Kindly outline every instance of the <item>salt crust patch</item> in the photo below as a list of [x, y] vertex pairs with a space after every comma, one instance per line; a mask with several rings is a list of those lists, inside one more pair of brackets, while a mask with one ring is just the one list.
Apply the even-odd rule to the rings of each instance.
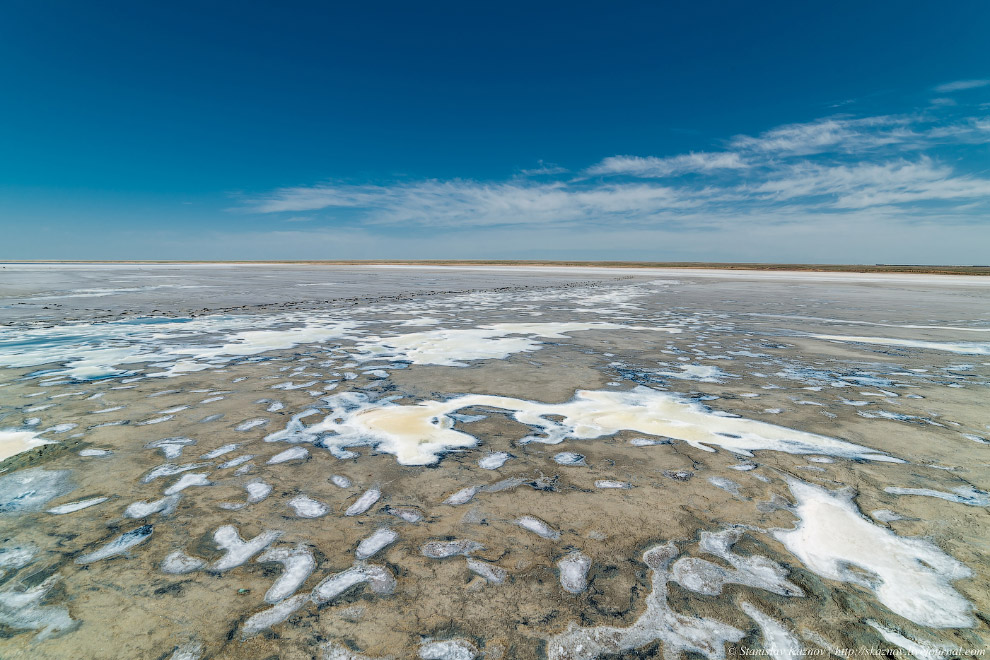
[[722, 383], [727, 378], [733, 378], [736, 377], [723, 371], [719, 368], [715, 366], [684, 364], [686, 365], [679, 365], [680, 372], [661, 371], [657, 374], [670, 378], [708, 383]]
[[194, 463], [182, 465], [176, 465], [167, 463], [156, 467], [149, 471], [146, 475], [141, 478], [141, 483], [148, 483], [160, 477], [170, 476], [209, 465], [209, 463]]
[[182, 437], [171, 437], [150, 442], [145, 445], [146, 448], [153, 449], [157, 449], [168, 459], [178, 458], [182, 453], [185, 447], [196, 444], [196, 441], [190, 438]]
[[208, 473], [194, 473], [190, 474], [185, 474], [171, 486], [164, 490], [164, 495], [169, 496], [174, 495], [192, 486], [209, 486], [213, 484], [208, 479]]
[[9, 583], [7, 587], [0, 592], [0, 624], [16, 630], [38, 630], [35, 639], [41, 640], [73, 630], [78, 623], [70, 617], [68, 609], [63, 606], [42, 605], [42, 603], [57, 581], [59, 576], [53, 575], [34, 587], [21, 591], [14, 590], [13, 585]]
[[74, 489], [68, 470], [45, 470], [41, 468], [32, 468], [17, 471], [12, 474], [0, 476], [0, 514], [16, 514], [39, 511], [51, 500], [69, 493]]
[[802, 647], [799, 641], [781, 624], [749, 603], [744, 601], [739, 604], [743, 611], [759, 625], [762, 634], [764, 650], [768, 652], [768, 656], [776, 660], [791, 660], [802, 657]]
[[293, 460], [304, 459], [309, 456], [309, 452], [306, 448], [300, 447], [293, 447], [271, 457], [266, 464], [273, 465]]
[[76, 558], [75, 562], [79, 564], [87, 564], [117, 556], [125, 553], [131, 548], [148, 540], [153, 532], [153, 526], [145, 525], [120, 535], [94, 552], [86, 554]]
[[288, 504], [293, 510], [296, 515], [303, 518], [317, 518], [326, 515], [330, 510], [328, 506], [305, 495], [300, 495], [290, 500]]
[[656, 641], [662, 641], [664, 656], [667, 660], [678, 660], [683, 652], [694, 652], [713, 660], [723, 660], [725, 656], [725, 643], [740, 641], [746, 635], [743, 631], [712, 619], [680, 614], [672, 610], [667, 602], [668, 563], [678, 554], [675, 546], [669, 543], [651, 548], [644, 553], [643, 560], [652, 571], [652, 591], [646, 598], [646, 609], [632, 625], [623, 628], [610, 626], [580, 627], [573, 623], [563, 632], [549, 638], [546, 651], [549, 660], [592, 660], [606, 654], [614, 654], [639, 648]]
[[572, 332], [595, 330], [643, 330], [679, 333], [680, 329], [667, 327], [633, 326], [602, 322], [593, 323], [563, 322], [559, 323], [504, 323], [485, 325], [475, 328], [440, 330], [405, 334], [392, 337], [378, 337], [370, 338], [359, 345], [360, 357], [364, 359], [396, 359], [423, 365], [464, 366], [467, 361], [494, 359], [503, 359], [514, 353], [535, 351], [541, 349], [541, 342], [536, 339], [562, 339]]
[[591, 559], [578, 551], [574, 551], [563, 558], [558, 562], [559, 576], [560, 583], [563, 589], [569, 593], [576, 594], [583, 592], [587, 587], [587, 574], [591, 566]]
[[369, 564], [357, 563], [351, 568], [326, 578], [313, 589], [311, 596], [312, 600], [317, 603], [326, 603], [342, 594], [357, 584], [367, 583], [373, 592], [379, 594], [389, 594], [394, 591], [396, 584], [395, 578], [388, 570], [380, 566]]
[[266, 593], [265, 601], [273, 604], [281, 601], [295, 593], [317, 566], [312, 553], [304, 546], [300, 545], [293, 548], [274, 548], [268, 550], [257, 558], [257, 562], [277, 562], [283, 564], [284, 572], [273, 584]]
[[595, 487], [601, 489], [631, 489], [632, 485], [630, 483], [616, 480], [596, 480], [594, 483]]
[[167, 574], [183, 574], [196, 571], [202, 568], [206, 563], [204, 560], [186, 555], [182, 550], [177, 550], [165, 557], [160, 566], [162, 571]]
[[89, 448], [78, 451], [78, 455], [85, 457], [100, 457], [107, 456], [113, 453], [111, 450], [92, 448]]
[[460, 555], [468, 555], [473, 552], [483, 550], [484, 546], [472, 540], [458, 539], [459, 540], [441, 541], [434, 541], [428, 542], [421, 546], [421, 554], [426, 557], [436, 559], [442, 559]]
[[968, 486], [961, 486], [953, 489], [953, 493], [923, 488], [886, 487], [884, 491], [891, 494], [902, 495], [914, 495], [931, 497], [968, 505], [984, 507], [990, 506], [990, 493]]
[[[297, 315], [274, 315], [265, 317], [247, 316], [216, 316], [144, 325], [131, 322], [88, 323], [10, 331], [8, 335], [13, 342], [10, 349], [0, 351], [0, 366], [25, 367], [56, 363], [63, 365], [50, 373], [68, 376], [78, 381], [132, 374], [126, 369], [142, 363], [153, 364], [162, 371], [147, 373], [151, 377], [173, 376], [220, 366], [234, 358], [247, 357], [271, 351], [290, 349], [299, 344], [318, 343], [349, 336], [358, 323]], [[284, 329], [255, 329], [260, 325], [282, 325], [299, 322], [299, 327]], [[63, 341], [67, 333], [75, 339], [70, 342]], [[213, 341], [203, 342], [203, 337], [209, 337]]]
[[418, 510], [412, 507], [395, 507], [387, 506], [382, 510], [387, 514], [395, 516], [411, 524], [416, 524], [423, 518], [423, 514]]
[[203, 645], [195, 641], [191, 641], [178, 647], [169, 658], [169, 660], [200, 660], [203, 652]]
[[463, 639], [450, 639], [452, 640], [431, 641], [427, 640], [419, 648], [418, 657], [422, 660], [474, 660], [479, 657], [479, 651], [472, 643]]
[[[0, 351], [0, 366], [20, 368], [56, 363], [62, 366], [49, 373], [83, 380], [132, 375], [145, 363], [148, 377], [168, 377], [222, 366], [231, 360], [294, 347], [301, 344], [317, 344], [336, 339], [358, 339], [355, 331], [362, 323], [336, 320], [320, 315], [281, 314], [268, 316], [216, 316], [144, 325], [124, 322], [76, 324], [51, 328], [16, 330], [9, 333], [12, 348]], [[566, 338], [566, 333], [588, 330], [656, 330], [675, 333], [681, 331], [676, 328], [626, 326], [610, 323], [505, 323], [466, 329], [442, 330], [362, 339], [358, 345], [359, 356], [368, 359], [392, 357], [420, 364], [461, 365], [463, 360], [498, 359], [516, 352], [539, 350], [539, 338]], [[75, 340], [70, 342], [63, 341], [68, 332]], [[297, 327], [284, 328], [289, 323]]]
[[717, 532], [701, 532], [699, 546], [700, 551], [718, 557], [730, 565], [730, 569], [697, 557], [682, 557], [673, 564], [670, 576], [672, 580], [697, 593], [710, 596], [720, 595], [726, 584], [737, 584], [766, 590], [780, 595], [792, 597], [803, 597], [804, 593], [799, 587], [786, 579], [788, 571], [779, 564], [765, 557], [757, 555], [742, 556], [732, 551], [732, 547], [742, 536], [742, 529], [731, 528]]
[[571, 466], [585, 466], [585, 456], [574, 452], [559, 452], [553, 456], [553, 460], [560, 465]]
[[226, 551], [224, 556], [209, 567], [211, 571], [219, 572], [231, 569], [241, 565], [248, 561], [254, 555], [263, 550], [281, 536], [282, 531], [266, 531], [247, 541], [242, 539], [234, 526], [230, 525], [223, 525], [214, 534], [214, 541], [219, 548]]
[[352, 651], [346, 647], [333, 641], [327, 643], [323, 648], [323, 660], [393, 660], [392, 655], [385, 658], [373, 658], [369, 656]]
[[901, 339], [882, 337], [836, 335], [822, 334], [813, 334], [808, 336], [818, 339], [856, 343], [924, 349], [970, 355], [990, 355], [990, 343], [984, 342], [941, 342]]
[[446, 498], [443, 503], [452, 506], [456, 506], [464, 504], [472, 500], [477, 493], [481, 490], [481, 486], [469, 486], [464, 488], [463, 488]]
[[182, 496], [181, 494], [176, 493], [152, 502], [142, 501], [138, 501], [131, 504], [124, 510], [124, 516], [130, 518], [143, 518], [156, 513], [167, 515], [173, 512]]
[[360, 560], [368, 559], [398, 539], [398, 535], [395, 531], [384, 527], [377, 530], [358, 544], [355, 555]]
[[265, 418], [255, 418], [253, 419], [246, 420], [235, 427], [235, 431], [247, 431], [260, 426], [267, 424], [269, 420]]
[[375, 488], [371, 488], [364, 493], [344, 511], [346, 516], [356, 516], [364, 513], [381, 498], [381, 491]]
[[[520, 440], [522, 444], [533, 442], [556, 444], [566, 439], [591, 439], [612, 435], [622, 430], [678, 439], [704, 451], [714, 451], [714, 445], [748, 458], [756, 450], [773, 450], [796, 454], [813, 454], [891, 462], [902, 462], [876, 450], [837, 439], [722, 413], [670, 393], [641, 386], [626, 392], [579, 390], [569, 403], [549, 404], [507, 397], [468, 394], [445, 401], [425, 401], [411, 405], [369, 402], [365, 394], [352, 392], [326, 397], [332, 413], [321, 422], [305, 428], [301, 421], [267, 437], [266, 441], [317, 442], [339, 457], [346, 454], [346, 447], [372, 445], [379, 451], [395, 455], [399, 463], [405, 465], [427, 465], [436, 463], [444, 451], [477, 446], [477, 438], [453, 428], [454, 421], [449, 415], [465, 407], [483, 406], [510, 411], [515, 420], [542, 431], [543, 435], [531, 435]], [[559, 416], [562, 421], [552, 421], [548, 416]]]
[[320, 605], [330, 602], [356, 586], [366, 584], [371, 591], [378, 595], [387, 595], [394, 591], [396, 584], [394, 576], [386, 569], [381, 566], [359, 562], [350, 568], [325, 578], [308, 594], [300, 594], [285, 599], [266, 610], [256, 613], [247, 619], [242, 628], [243, 637], [249, 637], [286, 620], [294, 613], [310, 602]]
[[927, 642], [918, 642], [909, 638], [874, 621], [866, 621], [874, 629], [889, 643], [894, 644], [902, 648], [919, 660], [941, 660], [949, 657], [966, 655], [961, 648]]
[[560, 533], [551, 527], [544, 521], [533, 516], [522, 516], [515, 521], [517, 525], [544, 538], [554, 540], [559, 539]]
[[494, 452], [485, 456], [478, 460], [478, 466], [483, 469], [488, 470], [495, 470], [503, 466], [512, 456], [507, 452]]
[[[885, 527], [877, 526], [861, 514], [850, 493], [828, 490], [793, 479], [787, 482], [797, 502], [795, 513], [800, 520], [795, 530], [774, 531], [774, 536], [809, 569], [824, 578], [856, 584], [874, 591], [879, 601], [895, 613], [918, 624], [935, 628], [969, 627], [973, 625], [970, 603], [952, 587], [952, 581], [971, 576], [971, 570], [927, 540], [900, 537]], [[861, 571], [869, 573], [871, 577], [865, 577]]]
[[8, 569], [16, 570], [28, 565], [36, 556], [38, 552], [37, 546], [29, 543], [26, 544], [0, 547], [0, 578], [4, 575]]
[[94, 497], [65, 504], [48, 509], [47, 513], [58, 515], [73, 513], [77, 511], [97, 505], [108, 500], [110, 497]]
[[246, 454], [224, 462], [218, 465], [218, 469], [226, 469], [239, 466], [253, 459], [257, 455], [251, 454]]
[[272, 486], [260, 480], [256, 480], [245, 485], [245, 488], [248, 494], [247, 501], [249, 503], [255, 503], [264, 500], [273, 490]]
[[502, 568], [488, 562], [467, 557], [466, 564], [470, 571], [483, 578], [488, 582], [494, 584], [502, 584], [505, 580], [507, 576], [507, 572]]

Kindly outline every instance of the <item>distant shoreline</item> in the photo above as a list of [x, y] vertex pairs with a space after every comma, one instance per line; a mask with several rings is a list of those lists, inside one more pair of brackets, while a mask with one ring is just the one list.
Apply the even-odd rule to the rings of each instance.
[[371, 260], [18, 260], [0, 261], [3, 264], [157, 264], [171, 264], [288, 265], [365, 266], [372, 265], [456, 266], [557, 267], [586, 267], [608, 268], [707, 269], [764, 271], [934, 274], [990, 276], [990, 265], [975, 266], [884, 264], [862, 265], [814, 264], [777, 264], [755, 263], [611, 261], [498, 260], [397, 260], [375, 259]]

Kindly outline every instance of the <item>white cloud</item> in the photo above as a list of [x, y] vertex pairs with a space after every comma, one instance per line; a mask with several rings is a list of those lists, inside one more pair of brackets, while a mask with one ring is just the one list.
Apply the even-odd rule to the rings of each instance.
[[606, 158], [597, 164], [587, 169], [585, 173], [592, 176], [607, 175], [626, 175], [647, 178], [660, 178], [689, 173], [710, 171], [724, 169], [744, 169], [749, 166], [736, 152], [720, 152], [710, 153], [700, 152], [661, 158], [656, 157], [614, 156]]
[[831, 203], [835, 208], [854, 209], [920, 202], [990, 198], [990, 180], [967, 176], [956, 176], [950, 167], [936, 164], [926, 157], [914, 162], [901, 160], [893, 162], [827, 166], [806, 163], [792, 166], [784, 170], [775, 177], [750, 189], [755, 193], [776, 201], [785, 201], [826, 196], [832, 198]]
[[320, 210], [338, 226], [375, 233], [403, 229], [408, 237], [426, 228], [448, 232], [462, 229], [495, 237], [506, 232], [545, 241], [511, 251], [568, 243], [571, 234], [589, 235], [609, 227], [600, 237], [602, 251], [615, 242], [606, 237], [638, 231], [680, 236], [695, 232], [716, 232], [722, 237], [734, 236], [748, 227], [790, 227], [811, 222], [826, 228], [880, 222], [912, 228], [928, 222], [985, 225], [990, 212], [990, 180], [983, 171], [968, 171], [974, 146], [990, 142], [990, 119], [948, 106], [935, 106], [920, 114], [865, 117], [834, 117], [776, 127], [754, 136], [739, 135], [728, 141], [726, 150], [693, 152], [669, 156], [610, 156], [572, 177], [559, 167], [547, 164], [495, 182], [462, 179], [401, 181], [388, 184], [353, 184], [336, 182], [279, 189], [248, 203], [250, 212], [292, 214]]
[[942, 84], [935, 87], [935, 91], [939, 93], [947, 93], [983, 87], [990, 86], [990, 79], [976, 79], [972, 80], [961, 80]]
[[362, 208], [366, 211], [365, 220], [371, 224], [383, 224], [441, 226], [475, 226], [618, 221], [625, 219], [640, 220], [656, 212], [695, 207], [702, 202], [671, 187], [631, 183], [621, 183], [585, 188], [573, 188], [562, 182], [542, 183], [517, 182], [485, 183], [460, 180], [444, 181], [429, 180], [385, 186], [330, 184], [305, 188], [282, 189], [255, 203], [254, 210], [262, 213], [290, 211], [294, 212], [331, 208]]
[[547, 176], [567, 173], [569, 170], [563, 167], [557, 165], [545, 163], [541, 160], [538, 168], [524, 169], [519, 172], [524, 176]]
[[908, 127], [910, 119], [904, 117], [879, 116], [856, 119], [846, 118], [828, 118], [812, 122], [786, 125], [774, 128], [755, 137], [740, 135], [733, 138], [728, 145], [732, 148], [741, 151], [797, 156], [833, 152], [853, 153], [916, 140], [919, 136]]

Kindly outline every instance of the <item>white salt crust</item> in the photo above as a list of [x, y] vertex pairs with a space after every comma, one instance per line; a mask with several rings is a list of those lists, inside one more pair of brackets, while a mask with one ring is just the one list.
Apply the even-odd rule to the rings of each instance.
[[764, 649], [773, 660], [791, 660], [802, 657], [802, 646], [795, 636], [781, 624], [749, 603], [744, 601], [740, 603], [741, 609], [760, 627]]
[[369, 337], [358, 345], [362, 359], [396, 359], [422, 365], [465, 366], [465, 362], [494, 359], [503, 359], [514, 353], [536, 351], [542, 347], [541, 339], [565, 339], [570, 333], [593, 330], [631, 330], [678, 333], [681, 329], [656, 326], [632, 326], [603, 322], [582, 323], [576, 322], [554, 323], [501, 323], [463, 329], [448, 329], [411, 333], [390, 337]]
[[364, 493], [344, 511], [346, 516], [356, 516], [364, 513], [380, 499], [381, 495], [381, 491], [375, 488], [371, 488]]
[[16, 630], [37, 630], [35, 640], [42, 640], [68, 632], [75, 628], [79, 623], [72, 619], [66, 606], [42, 605], [43, 601], [59, 579], [57, 573], [32, 588], [21, 591], [14, 590], [14, 584], [8, 583], [0, 593], [0, 624]]
[[100, 504], [108, 500], [110, 497], [94, 497], [86, 499], [68, 503], [48, 509], [47, 513], [58, 515], [68, 514]]
[[559, 578], [562, 588], [569, 593], [576, 594], [583, 592], [587, 587], [587, 576], [592, 564], [591, 559], [578, 551], [574, 551], [563, 558], [558, 562]]
[[290, 500], [288, 504], [293, 510], [296, 515], [303, 518], [317, 518], [326, 515], [330, 510], [327, 505], [304, 495], [300, 495]]
[[533, 516], [522, 516], [515, 521], [517, 525], [544, 538], [548, 539], [555, 540], [560, 538], [560, 533], [544, 521]]
[[167, 515], [173, 512], [182, 496], [179, 494], [174, 494], [152, 502], [142, 501], [134, 502], [127, 507], [124, 512], [124, 516], [130, 518], [143, 518], [156, 513]]
[[316, 567], [316, 563], [311, 551], [303, 545], [299, 545], [294, 548], [273, 548], [269, 549], [259, 556], [256, 561], [261, 562], [277, 562], [282, 564], [284, 568], [282, 575], [277, 579], [265, 594], [265, 601], [272, 604], [277, 603], [293, 595], [312, 573]]
[[653, 547], [644, 553], [643, 560], [652, 571], [652, 591], [646, 598], [646, 609], [633, 624], [627, 627], [600, 626], [596, 627], [580, 627], [572, 622], [564, 632], [549, 637], [546, 650], [548, 660], [592, 660], [608, 653], [614, 654], [643, 647], [656, 641], [662, 641], [665, 660], [678, 660], [683, 652], [694, 652], [712, 660], [725, 660], [725, 643], [739, 641], [746, 635], [743, 631], [712, 619], [680, 614], [672, 610], [667, 602], [667, 565], [678, 554], [673, 544]]
[[453, 639], [437, 641], [426, 641], [419, 648], [418, 657], [422, 660], [474, 660], [479, 657], [479, 650], [470, 642], [463, 639]]
[[120, 535], [92, 553], [85, 554], [76, 558], [75, 562], [79, 564], [87, 564], [124, 554], [131, 548], [148, 540], [153, 532], [153, 526], [145, 525]]
[[915, 348], [969, 355], [990, 355], [990, 342], [940, 342], [867, 336], [855, 336], [820, 334], [811, 334], [810, 337], [832, 341]]
[[201, 559], [187, 555], [182, 550], [178, 550], [171, 553], [165, 557], [160, 566], [161, 570], [167, 574], [183, 574], [193, 572], [199, 570], [205, 566], [206, 562]]
[[502, 584], [507, 577], [507, 572], [499, 566], [470, 557], [466, 557], [466, 564], [469, 570], [483, 578], [488, 582], [494, 584]]
[[398, 533], [388, 528], [384, 527], [378, 529], [372, 534], [361, 541], [356, 548], [355, 556], [360, 560], [368, 559], [396, 541], [398, 538]]
[[[971, 570], [927, 540], [900, 537], [885, 527], [878, 526], [862, 515], [849, 493], [828, 490], [796, 480], [789, 480], [789, 487], [797, 502], [795, 513], [800, 520], [795, 529], [774, 532], [774, 536], [810, 570], [827, 579], [853, 583], [874, 591], [878, 600], [895, 613], [918, 624], [935, 628], [969, 627], [974, 625], [970, 603], [952, 587], [953, 581], [971, 576]], [[864, 578], [861, 571], [873, 574], [873, 579]]]
[[674, 562], [670, 574], [670, 579], [695, 592], [709, 596], [720, 595], [726, 584], [737, 584], [766, 590], [780, 595], [792, 597], [803, 597], [804, 593], [799, 587], [786, 579], [788, 572], [783, 566], [765, 557], [754, 555], [743, 556], [732, 552], [732, 546], [742, 537], [743, 529], [731, 528], [717, 532], [701, 532], [698, 550], [719, 558], [730, 565], [731, 569], [697, 557], [683, 557]]
[[214, 534], [214, 541], [219, 548], [225, 551], [225, 555], [211, 565], [208, 570], [219, 572], [229, 570], [245, 563], [253, 556], [263, 550], [282, 535], [282, 531], [266, 531], [247, 541], [242, 539], [234, 526], [230, 525], [223, 525]]

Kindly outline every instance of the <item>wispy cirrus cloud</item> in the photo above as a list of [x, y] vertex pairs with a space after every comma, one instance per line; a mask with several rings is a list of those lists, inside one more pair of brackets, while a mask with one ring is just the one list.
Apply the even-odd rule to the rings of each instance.
[[827, 118], [816, 121], [779, 126], [755, 136], [740, 135], [730, 139], [729, 148], [739, 151], [790, 156], [805, 156], [833, 152], [855, 153], [918, 140], [919, 136], [912, 126], [912, 119], [905, 117], [878, 116], [861, 118]]
[[569, 169], [553, 164], [539, 161], [538, 167], [529, 169], [524, 169], [519, 172], [524, 176], [547, 176], [567, 173]]
[[332, 208], [366, 208], [365, 220], [371, 224], [454, 226], [515, 225], [524, 224], [598, 222], [625, 218], [638, 218], [646, 214], [697, 206], [702, 202], [671, 187], [631, 183], [613, 184], [575, 189], [564, 182], [538, 183], [516, 181], [489, 183], [464, 180], [439, 181], [427, 180], [389, 186], [332, 184], [276, 190], [266, 198], [255, 202], [253, 210], [264, 213], [309, 211]]
[[942, 84], [935, 87], [935, 91], [939, 93], [948, 93], [990, 86], [990, 79], [973, 79], [971, 80], [960, 80]]
[[827, 205], [837, 209], [858, 209], [921, 202], [940, 202], [956, 200], [990, 199], [990, 179], [959, 175], [949, 166], [935, 163], [930, 158], [924, 157], [914, 161], [901, 160], [879, 163], [859, 163], [848, 165], [826, 166], [804, 163], [788, 167], [771, 179], [751, 188], [752, 192], [769, 200], [782, 201], [803, 200], [810, 204], [814, 199], [825, 198]]
[[750, 167], [737, 152], [715, 152], [711, 153], [699, 152], [666, 157], [610, 156], [584, 171], [590, 176], [609, 175], [626, 175], [647, 178], [661, 178], [684, 174], [729, 169], [743, 169]]
[[[681, 231], [686, 227], [727, 230], [757, 224], [777, 226], [812, 222], [827, 226], [844, 217], [853, 224], [883, 217], [885, 222], [981, 222], [990, 216], [990, 180], [975, 150], [990, 142], [990, 119], [978, 107], [968, 110], [944, 104], [911, 114], [856, 117], [843, 115], [774, 127], [754, 135], [737, 135], [724, 141], [721, 148], [669, 155], [611, 155], [573, 174], [563, 167], [547, 165], [496, 181], [423, 179], [361, 184], [334, 182], [277, 189], [248, 202], [247, 210], [259, 213], [297, 214], [321, 210], [343, 213], [351, 227], [400, 227], [546, 229], [619, 227]], [[973, 88], [976, 81], [958, 81], [954, 89]]]

